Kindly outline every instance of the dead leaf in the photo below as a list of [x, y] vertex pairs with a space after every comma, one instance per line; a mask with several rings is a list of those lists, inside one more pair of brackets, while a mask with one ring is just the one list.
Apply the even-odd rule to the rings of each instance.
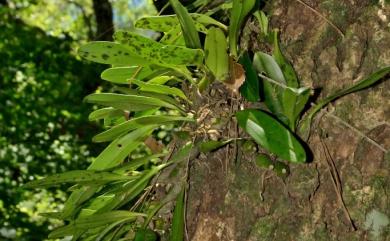
[[224, 82], [226, 86], [234, 92], [238, 92], [239, 88], [241, 87], [244, 82], [246, 78], [245, 75], [245, 71], [242, 65], [236, 62], [233, 58], [234, 57], [229, 57], [229, 70], [230, 68], [229, 78], [227, 78]]
[[161, 143], [154, 138], [150, 136], [144, 142], [145, 145], [151, 150], [153, 154], [156, 154], [161, 153], [164, 147], [162, 143]]

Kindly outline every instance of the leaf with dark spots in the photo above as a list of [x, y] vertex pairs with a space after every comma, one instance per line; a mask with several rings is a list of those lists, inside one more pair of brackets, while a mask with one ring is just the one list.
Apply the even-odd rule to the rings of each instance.
[[[84, 58], [98, 63], [118, 65], [125, 65], [130, 66], [139, 65], [143, 66], [149, 64], [149, 62], [134, 53], [121, 44], [111, 42], [101, 41], [91, 42], [84, 45], [80, 47], [79, 52], [80, 56]], [[120, 55], [114, 56], [118, 51], [122, 51], [125, 55]]]
[[169, 45], [165, 45], [150, 39], [131, 32], [121, 31], [117, 31], [114, 35], [115, 39], [124, 47], [131, 52], [139, 56], [149, 62], [154, 64], [166, 66], [169, 65], [185, 65], [190, 66], [199, 65], [203, 63], [203, 51], [199, 49], [191, 49], [180, 46]]
[[104, 59], [102, 60], [107, 60], [109, 57], [110, 56], [106, 54], [102, 54], [102, 56], [100, 56]]

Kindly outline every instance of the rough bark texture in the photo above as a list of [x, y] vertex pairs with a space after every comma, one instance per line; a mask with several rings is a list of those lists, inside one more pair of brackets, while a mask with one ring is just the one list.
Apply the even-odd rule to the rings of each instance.
[[111, 3], [107, 0], [93, 0], [93, 7], [95, 15], [97, 27], [96, 35], [95, 40], [110, 41], [112, 41], [114, 32], [113, 17], [113, 12]]
[[[189, 240], [200, 241], [217, 241], [221, 240], [238, 241], [271, 241], [300, 240], [305, 241], [352, 240], [390, 240], [390, 156], [365, 139], [357, 132], [347, 127], [333, 117], [325, 113], [317, 116], [309, 144], [315, 158], [310, 164], [290, 165], [291, 174], [285, 181], [272, 172], [257, 168], [253, 161], [256, 151], [246, 151], [232, 144], [209, 155], [201, 156], [190, 165], [190, 189], [188, 194], [187, 225]], [[331, 21], [345, 34], [344, 38], [325, 21], [307, 7], [295, 0], [278, 0], [267, 3], [266, 10], [272, 18], [272, 26], [280, 29], [282, 45], [285, 53], [293, 64], [303, 84], [321, 89], [320, 98], [352, 83], [358, 78], [365, 77], [381, 67], [390, 66], [390, 5], [384, 1], [358, 0], [310, 0], [305, 2]], [[390, 149], [389, 102], [389, 81], [384, 80], [374, 87], [343, 98], [334, 103], [327, 111], [350, 124], [375, 141], [386, 150]], [[228, 93], [223, 92], [211, 97], [213, 105], [209, 105], [210, 112], [205, 119], [209, 126], [221, 131], [218, 135], [240, 136], [233, 119], [229, 121], [228, 114], [235, 110], [241, 100], [225, 101]], [[259, 48], [258, 40], [253, 37], [250, 47]]]

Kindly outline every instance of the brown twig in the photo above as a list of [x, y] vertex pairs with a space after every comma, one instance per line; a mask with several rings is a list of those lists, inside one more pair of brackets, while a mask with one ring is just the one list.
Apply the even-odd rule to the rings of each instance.
[[332, 157], [326, 144], [321, 137], [320, 139], [323, 149], [329, 170], [330, 173], [332, 178], [332, 182], [334, 186], [339, 202], [341, 205], [345, 215], [350, 224], [353, 231], [356, 231], [357, 229], [354, 223], [346, 206], [342, 195], [343, 189], [342, 191], [342, 186], [339, 174], [337, 170], [337, 168]]
[[369, 143], [373, 145], [385, 153], [388, 151], [382, 146], [378, 143], [372, 139], [356, 128], [350, 124], [343, 120], [337, 116], [334, 115], [330, 112], [325, 110], [326, 116], [330, 117], [334, 119], [338, 122], [342, 124], [353, 131], [358, 135], [364, 139], [366, 139]]
[[345, 37], [344, 33], [341, 31], [339, 27], [338, 27], [322, 14], [318, 11], [306, 3], [300, 0], [295, 0], [306, 7], [316, 14], [318, 16], [328, 23], [331, 27], [335, 29], [342, 37], [343, 38]]

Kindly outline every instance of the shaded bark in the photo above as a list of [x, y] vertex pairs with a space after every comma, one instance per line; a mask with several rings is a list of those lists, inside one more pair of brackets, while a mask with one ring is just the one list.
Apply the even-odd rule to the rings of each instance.
[[111, 3], [107, 0], [93, 0], [93, 7], [95, 15], [97, 27], [97, 30], [95, 36], [95, 40], [108, 41], [114, 40], [113, 39], [114, 30], [113, 17], [113, 11]]
[[[187, 213], [187, 222], [189, 241], [214, 241], [225, 240], [236, 241], [303, 240], [312, 241], [349, 240], [353, 241], [368, 240], [390, 240], [390, 224], [379, 224], [381, 219], [390, 221], [390, 161], [388, 155], [337, 119], [343, 120], [358, 129], [385, 149], [390, 149], [390, 128], [388, 124], [390, 113], [384, 101], [390, 99], [389, 81], [384, 81], [374, 87], [342, 98], [335, 102], [333, 112], [316, 118], [309, 144], [314, 156], [313, 162], [302, 165], [290, 164], [291, 175], [284, 180], [272, 171], [259, 168], [255, 165], [254, 156], [264, 150], [246, 151], [231, 144], [216, 152], [200, 157], [192, 163], [190, 171]], [[373, 1], [321, 0], [306, 1], [315, 12], [298, 1], [284, 0], [268, 1], [265, 11], [269, 13], [272, 26], [280, 30], [281, 45], [286, 56], [293, 64], [303, 85], [321, 89], [321, 98], [345, 86], [349, 86], [358, 78], [364, 78], [380, 68], [390, 65], [390, 34], [388, 30], [390, 5]], [[244, 137], [242, 132], [235, 132], [234, 119], [222, 124], [222, 137]], [[252, 51], [265, 50], [258, 33], [252, 32], [249, 47]], [[210, 118], [223, 119], [217, 109], [225, 108], [228, 113], [231, 107], [230, 103], [210, 109]], [[219, 98], [211, 95], [209, 106], [224, 99], [223, 92]], [[374, 230], [369, 225], [382, 225], [380, 230]], [[324, 18], [333, 23], [339, 30], [329, 24]], [[259, 24], [253, 20], [252, 25]]]

